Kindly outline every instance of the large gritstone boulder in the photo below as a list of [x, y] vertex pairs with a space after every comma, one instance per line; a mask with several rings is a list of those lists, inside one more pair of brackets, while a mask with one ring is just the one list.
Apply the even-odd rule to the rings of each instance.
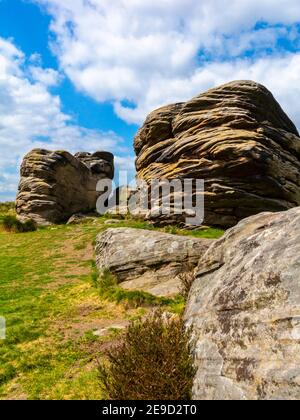
[[229, 231], [211, 247], [199, 262], [195, 281], [191, 290], [185, 316], [188, 324], [194, 328], [196, 366], [198, 370], [194, 382], [193, 399], [215, 400], [246, 399], [254, 400], [267, 399], [300, 399], [300, 207], [281, 213], [265, 213], [245, 219]]
[[74, 156], [65, 151], [59, 151], [53, 152], [36, 148], [25, 156], [21, 168], [21, 177], [18, 194], [16, 202], [16, 208], [19, 218], [24, 219], [30, 218], [41, 224], [48, 224], [64, 222], [73, 214], [94, 211], [96, 207], [96, 202], [99, 195], [96, 190], [97, 181], [106, 178], [112, 179], [114, 175], [114, 158], [112, 154], [105, 152], [97, 152], [93, 154], [87, 153], [79, 153]]
[[122, 288], [130, 290], [142, 290], [158, 296], [170, 296], [179, 293], [181, 283], [179, 275], [184, 273], [191, 272], [197, 265], [199, 257], [206, 251], [213, 241], [208, 239], [198, 239], [182, 236], [167, 234], [162, 232], [129, 228], [111, 228], [98, 235], [96, 245], [96, 256], [97, 266], [100, 272], [108, 270], [115, 275]]
[[166, 180], [192, 178], [205, 180], [205, 224], [226, 227], [234, 226], [240, 219], [265, 211], [282, 211], [300, 205], [300, 140], [298, 131], [269, 91], [261, 85], [250, 81], [236, 81], [208, 91], [187, 102], [163, 107], [151, 113], [137, 134], [135, 140], [135, 150], [137, 155], [136, 166], [138, 178], [149, 182], [154, 179]]

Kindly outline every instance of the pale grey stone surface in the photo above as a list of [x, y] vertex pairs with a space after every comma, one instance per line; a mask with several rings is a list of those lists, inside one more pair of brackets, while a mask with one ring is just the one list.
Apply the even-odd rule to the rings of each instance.
[[191, 291], [186, 311], [187, 324], [194, 326], [195, 352], [198, 371], [194, 382], [193, 399], [300, 399], [300, 207], [281, 213], [265, 213], [251, 217], [242, 221], [211, 247], [199, 262], [196, 280]]
[[143, 290], [158, 296], [169, 296], [178, 293], [180, 284], [178, 274], [188, 271], [193, 270], [196, 266], [200, 256], [206, 251], [212, 242], [210, 239], [198, 239], [182, 236], [168, 234], [156, 231], [128, 228], [111, 228], [97, 236], [96, 253], [97, 265], [99, 270], [108, 269], [114, 274], [125, 289], [134, 290]]

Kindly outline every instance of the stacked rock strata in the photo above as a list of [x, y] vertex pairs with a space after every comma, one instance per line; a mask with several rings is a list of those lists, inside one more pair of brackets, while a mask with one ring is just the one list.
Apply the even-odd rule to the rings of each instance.
[[114, 175], [114, 159], [113, 155], [107, 152], [97, 152], [93, 154], [87, 153], [79, 153], [74, 156], [65, 151], [59, 151], [53, 152], [46, 150], [36, 149], [25, 155], [21, 168], [21, 177], [18, 194], [16, 202], [16, 208], [19, 218], [24, 219], [30, 218], [41, 224], [47, 224], [64, 222], [75, 213], [83, 213], [96, 210], [96, 202], [99, 194], [96, 190], [97, 181], [106, 178], [112, 179]]
[[135, 137], [135, 150], [137, 155], [136, 166], [138, 178], [149, 182], [154, 179], [168, 180], [192, 178], [205, 180], [205, 224], [226, 227], [231, 227], [244, 218], [265, 211], [281, 211], [300, 205], [300, 139], [297, 129], [268, 90], [262, 85], [249, 81], [236, 81], [208, 91], [187, 102], [163, 107], [151, 113]]

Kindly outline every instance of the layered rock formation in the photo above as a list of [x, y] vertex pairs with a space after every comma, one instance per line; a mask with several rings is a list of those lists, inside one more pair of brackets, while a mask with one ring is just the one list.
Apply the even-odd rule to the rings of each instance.
[[18, 216], [22, 219], [26, 219], [30, 218], [41, 224], [57, 223], [64, 222], [75, 213], [82, 213], [95, 210], [96, 206], [96, 202], [99, 195], [96, 191], [97, 182], [101, 179], [107, 178], [112, 179], [114, 175], [114, 158], [112, 154], [105, 152], [97, 152], [93, 154], [87, 153], [79, 153], [74, 156], [65, 151], [59, 151], [53, 152], [36, 148], [25, 156], [21, 168], [21, 177], [18, 194], [16, 202], [16, 209]]
[[193, 399], [296, 399], [300, 399], [300, 207], [281, 213], [263, 213], [244, 220], [226, 233], [224, 237], [215, 243], [200, 260], [197, 271], [197, 276], [191, 291], [186, 312], [187, 323], [194, 327], [196, 365], [198, 370], [194, 382]]
[[116, 276], [121, 285], [124, 289], [135, 290], [142, 290], [158, 296], [170, 296], [179, 292], [180, 282], [178, 275], [193, 270], [196, 266], [200, 256], [207, 250], [213, 241], [206, 239], [197, 239], [181, 236], [177, 236], [155, 231], [127, 228], [111, 228], [98, 235], [96, 246], [96, 258], [97, 266], [100, 272], [107, 269]]
[[205, 180], [205, 224], [226, 227], [232, 226], [245, 217], [265, 211], [281, 211], [300, 205], [300, 140], [298, 131], [271, 94], [265, 87], [250, 81], [236, 81], [208, 91], [187, 102], [164, 107], [151, 113], [137, 134], [135, 140], [135, 149], [137, 156], [136, 165], [138, 177], [149, 182], [153, 179], [199, 178]]

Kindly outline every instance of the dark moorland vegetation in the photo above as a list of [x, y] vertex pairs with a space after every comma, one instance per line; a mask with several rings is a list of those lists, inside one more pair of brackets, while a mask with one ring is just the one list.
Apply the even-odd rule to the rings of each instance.
[[195, 372], [191, 349], [191, 338], [190, 331], [186, 330], [181, 316], [166, 317], [162, 310], [157, 310], [145, 319], [132, 322], [120, 343], [108, 352], [108, 360], [99, 365], [100, 382], [107, 398], [114, 400], [189, 400], [191, 396], [192, 385]]
[[9, 232], [22, 233], [31, 232], [37, 230], [37, 226], [35, 222], [32, 220], [28, 220], [24, 222], [18, 220], [16, 216], [14, 215], [6, 215], [2, 217], [1, 222], [4, 229], [5, 230]]

